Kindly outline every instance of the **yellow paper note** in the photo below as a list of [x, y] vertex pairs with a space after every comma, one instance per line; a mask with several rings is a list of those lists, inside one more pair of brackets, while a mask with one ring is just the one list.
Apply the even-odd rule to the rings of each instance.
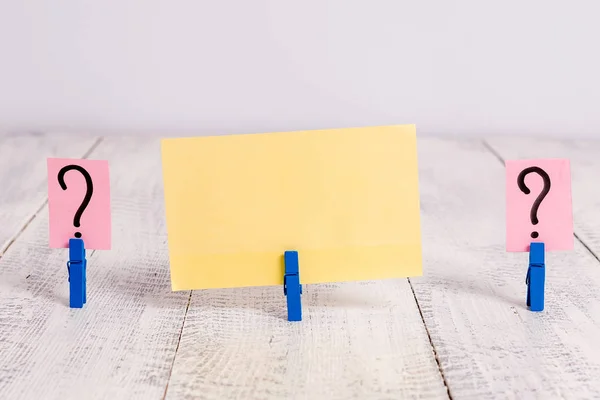
[[283, 285], [283, 255], [286, 250], [298, 250], [301, 284], [394, 278], [422, 275], [416, 131], [413, 125], [168, 139], [161, 141], [172, 290], [252, 286]]

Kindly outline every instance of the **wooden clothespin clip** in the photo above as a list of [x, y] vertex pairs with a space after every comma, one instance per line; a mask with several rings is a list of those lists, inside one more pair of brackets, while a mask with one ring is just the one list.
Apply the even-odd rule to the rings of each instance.
[[69, 260], [67, 263], [69, 278], [70, 300], [70, 308], [82, 308], [86, 301], [86, 269], [87, 263], [84, 243], [83, 239], [73, 238], [69, 240]]
[[285, 271], [284, 278], [284, 294], [287, 298], [288, 316], [288, 321], [301, 321], [302, 319], [301, 301], [302, 287], [299, 278], [299, 270], [298, 251], [285, 251], [284, 256]]
[[544, 307], [545, 274], [545, 247], [543, 242], [530, 243], [529, 258], [529, 266], [526, 279], [527, 289], [527, 305], [531, 311], [543, 311]]

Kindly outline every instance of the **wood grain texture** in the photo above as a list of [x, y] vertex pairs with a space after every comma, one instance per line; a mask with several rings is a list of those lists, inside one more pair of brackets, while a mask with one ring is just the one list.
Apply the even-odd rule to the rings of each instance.
[[[97, 139], [45, 136], [0, 138], [0, 182], [11, 190], [0, 191], [0, 243], [4, 248], [24, 228], [0, 260], [0, 399], [163, 399], [285, 399], [440, 399], [449, 398], [420, 314], [421, 310], [452, 399], [600, 399], [600, 349], [593, 340], [600, 335], [600, 262], [577, 240], [575, 251], [547, 254], [546, 309], [541, 313], [530, 313], [525, 306], [527, 253], [505, 253], [504, 168], [485, 143], [475, 140], [419, 139], [419, 154], [424, 276], [407, 280], [311, 285], [304, 286], [302, 323], [288, 323], [282, 287], [271, 287], [194, 291], [186, 317], [189, 292], [170, 292], [159, 140], [144, 138], [112, 138], [103, 140], [88, 158], [110, 160], [113, 219], [113, 250], [88, 253], [88, 304], [81, 311], [68, 309], [67, 251], [48, 249], [47, 207], [39, 211], [46, 199], [46, 156], [82, 157]], [[600, 255], [600, 185], [595, 184], [600, 168], [600, 142], [501, 138], [487, 142], [503, 158], [568, 157], [572, 162], [575, 232], [593, 252]]]
[[[456, 399], [585, 399], [600, 398], [600, 349], [593, 340], [600, 335], [600, 264], [578, 241], [573, 252], [549, 253], [546, 259], [546, 309], [539, 314], [526, 310], [526, 277], [528, 253], [505, 253], [505, 168], [482, 142], [427, 139], [420, 142], [419, 149], [421, 204], [424, 252], [424, 277], [410, 279], [415, 291], [452, 397]], [[594, 177], [588, 176], [587, 184], [592, 186]]]
[[160, 399], [164, 396], [190, 293], [172, 293], [170, 287], [162, 193], [162, 178], [158, 140], [112, 138], [102, 142], [89, 158], [108, 159], [110, 163], [113, 225], [113, 250], [88, 253], [88, 302], [82, 310], [68, 308], [67, 250], [52, 250], [48, 248], [47, 207], [42, 210], [0, 260], [0, 399]]
[[410, 287], [405, 279], [373, 282], [303, 285], [303, 322], [288, 322], [282, 287], [267, 287], [194, 291], [167, 394], [167, 399], [440, 399], [448, 397]]
[[70, 135], [55, 134], [53, 135], [35, 134], [4, 136], [0, 137], [0, 182], [2, 186], [0, 193], [0, 256], [15, 237], [47, 200], [47, 170], [46, 161], [47, 157], [68, 158], [81, 158], [92, 149], [99, 139], [95, 137], [77, 137]]

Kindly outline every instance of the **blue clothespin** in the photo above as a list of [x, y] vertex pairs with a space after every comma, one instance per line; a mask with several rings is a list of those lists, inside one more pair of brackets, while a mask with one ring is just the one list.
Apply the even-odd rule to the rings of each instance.
[[545, 271], [545, 247], [543, 242], [530, 243], [529, 266], [526, 279], [527, 289], [527, 305], [531, 311], [543, 311], [544, 307]]
[[285, 251], [284, 256], [285, 271], [284, 278], [284, 294], [287, 298], [288, 316], [288, 321], [301, 321], [302, 319], [301, 301], [302, 287], [299, 278], [299, 270], [298, 251]]
[[69, 260], [67, 263], [69, 278], [70, 300], [70, 308], [82, 308], [86, 301], [86, 269], [87, 263], [84, 243], [82, 239], [73, 238], [69, 240]]

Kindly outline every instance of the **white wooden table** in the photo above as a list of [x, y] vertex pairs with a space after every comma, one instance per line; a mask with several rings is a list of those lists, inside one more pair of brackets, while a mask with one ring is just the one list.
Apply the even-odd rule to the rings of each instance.
[[[600, 322], [600, 146], [600, 142], [512, 138], [458, 139], [419, 138], [419, 151], [424, 277], [372, 282], [305, 285], [303, 299], [304, 320], [299, 323], [288, 323], [282, 287], [230, 289], [171, 293], [170, 287], [159, 140], [144, 138], [89, 137], [58, 135], [0, 137], [0, 399], [415, 399], [600, 399]], [[575, 251], [547, 254], [546, 310], [534, 314], [525, 308], [527, 253], [505, 253], [504, 170], [502, 160], [527, 157], [564, 157], [572, 160], [575, 233]], [[82, 310], [68, 308], [67, 251], [48, 249], [46, 157], [85, 157], [110, 160], [113, 219], [113, 250], [88, 253], [88, 302]]]

